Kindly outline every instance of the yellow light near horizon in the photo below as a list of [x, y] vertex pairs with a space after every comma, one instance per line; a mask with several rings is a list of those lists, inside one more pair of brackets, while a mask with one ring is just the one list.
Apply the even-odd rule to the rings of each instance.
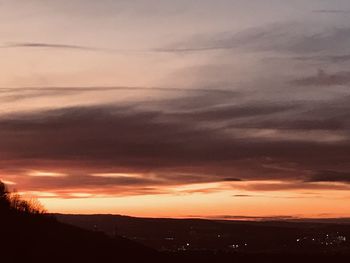
[[73, 198], [87, 198], [93, 196], [92, 194], [88, 193], [70, 193], [69, 196]]
[[32, 171], [28, 173], [29, 176], [36, 177], [62, 177], [67, 176], [66, 174], [54, 172], [40, 171]]
[[98, 177], [115, 178], [140, 178], [144, 176], [142, 174], [130, 173], [94, 173], [96, 174], [91, 174], [91, 176]]
[[44, 198], [55, 198], [59, 197], [59, 195], [55, 193], [50, 192], [34, 191], [26, 191], [25, 192], [21, 192], [17, 193], [20, 194], [22, 196], [27, 197]]

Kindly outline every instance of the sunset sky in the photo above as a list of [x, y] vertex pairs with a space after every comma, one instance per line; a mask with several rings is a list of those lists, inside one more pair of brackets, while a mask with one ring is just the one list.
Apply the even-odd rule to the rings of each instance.
[[38, 198], [50, 212], [79, 213], [106, 213], [156, 217], [217, 217], [224, 218], [273, 216], [320, 217], [350, 216], [350, 0], [344, 0], [133, 0], [22, 0], [0, 0], [0, 179], [25, 196]]

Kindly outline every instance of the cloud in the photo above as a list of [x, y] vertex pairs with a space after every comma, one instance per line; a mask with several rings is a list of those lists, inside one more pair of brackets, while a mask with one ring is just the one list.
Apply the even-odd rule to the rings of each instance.
[[301, 23], [287, 22], [289, 23], [276, 23], [259, 27], [251, 28], [238, 32], [223, 32], [214, 34], [195, 36], [191, 39], [164, 47], [156, 50], [162, 52], [178, 53], [191, 52], [199, 52], [217, 50], [231, 50], [264, 51], [269, 51], [293, 54], [305, 54], [321, 52], [333, 52], [341, 50], [347, 50], [350, 42], [350, 28], [346, 27], [323, 27], [316, 25]]
[[313, 10], [312, 12], [314, 13], [329, 14], [349, 14], [350, 12], [350, 10], [346, 10], [334, 9], [321, 9], [317, 10]]
[[[198, 98], [199, 95], [202, 94], [204, 99], [209, 93], [213, 96], [219, 96], [221, 99], [223, 96], [230, 97], [235, 96], [233, 97], [239, 96], [239, 92], [226, 89], [217, 89], [195, 88], [172, 88], [152, 87], [110, 86], [100, 87], [36, 87], [14, 88], [0, 88], [0, 101], [5, 102], [13, 102], [43, 97], [58, 97], [75, 95], [90, 92], [115, 91], [157, 91], [167, 93], [176, 93], [176, 92], [190, 95], [193, 94]], [[173, 101], [177, 99], [174, 98]]]
[[147, 53], [154, 52], [153, 50], [147, 49], [129, 49], [125, 48], [125, 49], [103, 48], [87, 46], [70, 44], [51, 43], [37, 42], [12, 42], [10, 43], [6, 43], [0, 46], [0, 48], [5, 49], [19, 48], [38, 49], [50, 49], [80, 51], [84, 51], [105, 52], [109, 52], [114, 53], [112, 52], [123, 53]]
[[318, 61], [332, 63], [344, 63], [350, 61], [350, 55], [348, 54], [341, 54], [339, 55], [323, 55], [309, 56], [305, 56], [295, 57], [294, 59], [301, 61]]
[[32, 189], [37, 191], [50, 188], [54, 189], [56, 191], [61, 191], [65, 189], [80, 189], [80, 192], [84, 190], [90, 192], [94, 189], [98, 189], [103, 188], [107, 189], [112, 188], [122, 189], [125, 187], [143, 187], [151, 185], [162, 185], [162, 181], [160, 180], [144, 177], [123, 177], [115, 178], [101, 177], [97, 177], [89, 175], [74, 174], [63, 177], [54, 177], [26, 178], [22, 178], [22, 185], [30, 183]]
[[346, 71], [337, 72], [333, 74], [329, 74], [322, 70], [319, 70], [317, 74], [317, 75], [309, 77], [301, 78], [293, 81], [290, 83], [294, 85], [305, 86], [330, 86], [341, 85], [345, 85], [350, 83], [350, 72]]
[[264, 195], [246, 194], [235, 194], [237, 195], [233, 195], [233, 197], [238, 198], [269, 198], [286, 199], [297, 199], [312, 198], [316, 198], [316, 197], [320, 198], [320, 196], [316, 195], [312, 195], [304, 196], [306, 195], [298, 196], [288, 196], [270, 195]]
[[242, 194], [236, 194], [238, 195], [233, 195], [233, 197], [240, 197], [238, 198], [245, 197], [256, 197], [256, 195], [252, 195]]
[[350, 183], [350, 172], [343, 172], [328, 170], [326, 171], [321, 171], [317, 173], [310, 178], [309, 179], [310, 182], [343, 182]]
[[[184, 100], [165, 99], [158, 101], [88, 106], [79, 106], [0, 115], [0, 173], [4, 179], [16, 182], [21, 189], [36, 191], [61, 192], [70, 189], [79, 192], [97, 193], [103, 189], [110, 194], [130, 194], [150, 192], [162, 192], [166, 187], [192, 184], [213, 183], [222, 183], [238, 189], [259, 191], [301, 189], [332, 189], [336, 186], [320, 185], [310, 182], [316, 172], [321, 170], [342, 169], [347, 172], [346, 164], [350, 154], [349, 139], [346, 135], [350, 127], [347, 116], [348, 109], [347, 98], [338, 99], [331, 103], [311, 102], [272, 103], [268, 101], [241, 100], [236, 97], [236, 93], [206, 92], [185, 92]], [[68, 175], [63, 177], [28, 177], [29, 171], [38, 170], [44, 174], [53, 173]], [[112, 174], [128, 174], [131, 176], [95, 177], [95, 173]], [[207, 102], [193, 106], [197, 96]], [[267, 183], [276, 179], [281, 183]], [[339, 177], [339, 183], [348, 183]], [[337, 140], [329, 139], [341, 135]], [[252, 182], [257, 180], [262, 182], [257, 184]], [[346, 186], [337, 186], [338, 190]], [[133, 177], [134, 173], [142, 176]]]
[[[164, 166], [167, 155], [170, 163], [176, 163], [178, 159], [184, 159], [201, 148], [206, 149], [211, 143], [215, 144], [225, 140], [216, 136], [215, 132], [202, 130], [190, 124], [161, 121], [162, 112], [154, 111], [140, 111], [127, 107], [111, 107], [105, 106], [97, 107], [77, 107], [13, 116], [0, 120], [2, 134], [10, 139], [7, 143], [3, 141], [2, 147], [15, 155], [21, 155], [30, 158], [76, 159], [101, 160], [115, 162], [115, 157], [122, 163], [127, 163], [130, 157], [142, 165], [148, 165], [148, 158], [156, 166]], [[200, 151], [191, 158], [200, 159]], [[153, 160], [164, 157], [164, 161], [159, 163]], [[23, 147], [27, 149], [23, 151], [17, 151]], [[151, 148], [152, 155], [148, 156]]]
[[[306, 101], [303, 103], [295, 103], [294, 110], [292, 106], [291, 110], [283, 112], [277, 112], [274, 114], [268, 115], [264, 115], [263, 118], [257, 118], [253, 121], [248, 119], [243, 120], [238, 123], [241, 128], [275, 130], [282, 132], [290, 132], [294, 134], [300, 132], [306, 136], [315, 132], [315, 136], [317, 132], [323, 133], [323, 138], [325, 141], [327, 133], [340, 136], [348, 134], [350, 130], [350, 124], [349, 120], [350, 116], [349, 96], [344, 95], [342, 98], [330, 99], [324, 102], [316, 101]], [[229, 127], [237, 128], [237, 124], [233, 123]]]
[[208, 108], [190, 112], [185, 114], [174, 114], [173, 116], [179, 115], [180, 118], [186, 118], [186, 117], [200, 121], [218, 121], [222, 120], [227, 121], [233, 119], [245, 118], [250, 117], [266, 116], [291, 110], [295, 109], [298, 105], [284, 105], [276, 103], [274, 104], [261, 103], [260, 106], [258, 102], [254, 104], [240, 105], [234, 105], [216, 106]]
[[101, 50], [101, 49], [90, 47], [77, 45], [63, 44], [42, 43], [39, 42], [20, 42], [16, 43], [12, 43], [6, 44], [1, 46], [1, 48], [31, 48], [58, 49], [78, 50], [95, 51]]
[[224, 178], [223, 181], [230, 182], [238, 182], [243, 181], [241, 179], [237, 178]]
[[284, 182], [268, 182], [254, 183], [248, 184], [244, 187], [241, 188], [241, 190], [256, 191], [261, 191], [265, 192], [267, 191], [271, 192], [276, 191], [284, 191], [301, 190], [305, 189], [310, 190], [329, 190], [346, 191], [350, 191], [350, 186], [347, 184], [343, 184], [343, 181], [333, 181], [333, 185], [328, 182], [309, 182], [303, 181], [305, 182], [299, 181], [286, 181]]

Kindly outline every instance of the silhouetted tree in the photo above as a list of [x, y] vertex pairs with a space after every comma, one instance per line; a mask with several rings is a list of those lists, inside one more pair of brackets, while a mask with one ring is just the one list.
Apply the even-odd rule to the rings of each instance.
[[42, 214], [46, 213], [46, 211], [42, 204], [36, 199], [34, 198], [28, 200], [24, 200], [18, 193], [14, 192], [10, 192], [4, 183], [0, 181], [0, 210], [4, 210], [11, 211], [28, 214]]
[[6, 186], [3, 182], [0, 181], [0, 210], [8, 209], [9, 207], [9, 197], [8, 199], [9, 194], [8, 190]]

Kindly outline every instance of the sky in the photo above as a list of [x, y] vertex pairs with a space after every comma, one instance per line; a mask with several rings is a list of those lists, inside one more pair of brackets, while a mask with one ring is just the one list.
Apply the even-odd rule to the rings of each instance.
[[350, 216], [350, 70], [350, 4], [348, 0], [214, 0], [134, 0], [60, 0], [0, 0], [0, 179], [25, 196], [38, 198], [50, 212], [75, 213], [105, 213], [152, 217], [203, 217], [234, 218], [238, 216], [335, 217]]

